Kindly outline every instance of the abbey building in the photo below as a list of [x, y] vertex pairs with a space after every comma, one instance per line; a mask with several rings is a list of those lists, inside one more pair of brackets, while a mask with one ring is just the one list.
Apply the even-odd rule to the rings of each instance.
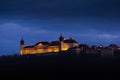
[[72, 38], [68, 39], [66, 39], [61, 35], [58, 40], [59, 41], [54, 41], [50, 42], [46, 41], [39, 42], [31, 46], [26, 46], [25, 47], [24, 42], [23, 38], [20, 42], [20, 55], [34, 54], [38, 54], [45, 53], [54, 52], [65, 51], [69, 49], [69, 48], [78, 47], [79, 44], [73, 39]]

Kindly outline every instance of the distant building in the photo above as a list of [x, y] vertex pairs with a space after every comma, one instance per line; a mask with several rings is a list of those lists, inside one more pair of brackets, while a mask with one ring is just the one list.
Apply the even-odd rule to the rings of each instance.
[[113, 56], [114, 54], [114, 49], [113, 49], [110, 47], [105, 47], [101, 45], [97, 47], [94, 45], [89, 48], [87, 45], [82, 44], [78, 46], [80, 47], [82, 53], [84, 54], [82, 55], [90, 55], [103, 56], [108, 57], [109, 56]]
[[111, 48], [105, 48], [101, 49], [101, 56], [113, 56], [114, 52]]
[[69, 48], [78, 47], [78, 43], [73, 39], [72, 38], [68, 39], [65, 39], [61, 34], [58, 41], [54, 41], [50, 42], [46, 41], [39, 42], [34, 45], [30, 46], [26, 46], [25, 47], [24, 42], [23, 38], [20, 42], [20, 55], [32, 54], [36, 54], [45, 53], [54, 52], [65, 51], [69, 49]]

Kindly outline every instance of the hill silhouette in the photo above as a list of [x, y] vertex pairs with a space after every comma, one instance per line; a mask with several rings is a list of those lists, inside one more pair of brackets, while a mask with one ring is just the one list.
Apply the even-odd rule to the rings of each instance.
[[29, 73], [29, 77], [31, 75], [36, 75], [43, 76], [47, 75], [51, 76], [56, 75], [58, 76], [63, 75], [67, 75], [71, 76], [75, 75], [79, 75], [79, 76], [84, 74], [91, 75], [93, 73], [102, 73], [102, 74], [106, 72], [107, 73], [111, 74], [113, 73], [120, 72], [120, 57], [116, 56], [112, 57], [105, 57], [93, 56], [89, 56], [83, 55], [85, 56], [69, 55], [50, 55], [46, 56], [42, 55], [26, 55], [22, 56], [16, 55], [14, 56], [1, 56], [0, 59], [0, 72], [5, 72], [5, 75], [9, 74], [14, 73], [14, 75], [19, 75], [16, 73], [18, 73], [22, 76], [28, 75]]

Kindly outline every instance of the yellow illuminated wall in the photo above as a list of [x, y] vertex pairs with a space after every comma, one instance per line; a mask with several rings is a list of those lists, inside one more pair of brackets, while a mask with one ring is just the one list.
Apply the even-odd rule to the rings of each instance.
[[68, 50], [70, 47], [68, 44], [64, 43], [63, 42], [62, 48], [63, 52], [64, 50]]
[[[36, 47], [28, 48], [20, 49], [20, 52], [23, 53], [19, 55], [33, 54], [42, 53], [55, 52], [59, 52], [60, 48], [59, 50], [60, 46], [59, 45], [51, 46], [39, 44], [40, 45], [34, 46]], [[64, 51], [65, 51], [72, 47], [75, 47], [73, 46], [78, 44], [76, 43], [62, 43], [61, 47], [63, 52]]]

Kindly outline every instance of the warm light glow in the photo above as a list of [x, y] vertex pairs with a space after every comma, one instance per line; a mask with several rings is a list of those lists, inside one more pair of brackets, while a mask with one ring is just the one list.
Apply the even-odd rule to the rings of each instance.
[[70, 47], [68, 44], [64, 43], [63, 42], [62, 48], [63, 52], [64, 50], [68, 50]]
[[23, 53], [21, 49], [20, 51], [20, 55], [24, 54]]
[[41, 44], [41, 43], [32, 47], [27, 47], [27, 48], [23, 46], [25, 45], [21, 45], [20, 51], [20, 55], [33, 54], [38, 54], [39, 52], [39, 54], [43, 53], [54, 52], [65, 51], [72, 47], [74, 47], [79, 44], [75, 43], [64, 43], [62, 40], [61, 43], [57, 45], [51, 45], [53, 46], [45, 45]]
[[59, 47], [57, 46], [51, 46], [48, 48], [48, 52], [59, 52]]

